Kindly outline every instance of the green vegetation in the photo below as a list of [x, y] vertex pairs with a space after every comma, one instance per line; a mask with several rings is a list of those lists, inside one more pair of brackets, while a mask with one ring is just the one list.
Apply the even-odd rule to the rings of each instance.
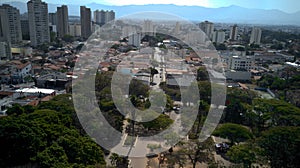
[[223, 124], [218, 128], [214, 131], [213, 135], [218, 136], [225, 138], [228, 138], [231, 142], [231, 144], [242, 142], [246, 140], [251, 139], [253, 136], [251, 132], [246, 128], [240, 125], [231, 123], [225, 123], [227, 124]]
[[0, 156], [0, 167], [6, 167], [26, 165], [36, 165], [40, 167], [80, 167], [95, 166], [96, 164], [105, 165], [102, 149], [91, 139], [83, 133], [82, 134], [74, 110], [71, 105], [70, 95], [61, 95], [48, 102], [42, 104], [36, 108], [30, 108], [26, 106], [22, 107], [16, 105], [9, 109], [10, 113], [8, 117], [0, 118], [0, 143], [2, 144]]

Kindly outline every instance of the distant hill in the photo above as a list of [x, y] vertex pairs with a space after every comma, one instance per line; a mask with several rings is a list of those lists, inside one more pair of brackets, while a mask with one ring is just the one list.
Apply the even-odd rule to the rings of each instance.
[[[279, 10], [273, 10], [253, 9], [245, 8], [237, 6], [233, 6], [217, 8], [209, 8], [197, 6], [189, 6], [165, 5], [156, 4], [148, 5], [137, 5], [115, 6], [111, 6], [93, 3], [86, 5], [86, 6], [91, 8], [93, 12], [95, 9], [114, 10], [116, 13], [116, 17], [119, 17], [138, 12], [149, 11], [155, 11], [171, 13], [182, 17], [191, 20], [196, 21], [209, 20], [215, 22], [240, 23], [256, 24], [287, 25], [300, 25], [300, 11], [292, 14], [286, 13]], [[80, 16], [80, 9], [79, 5], [68, 5], [69, 11], [69, 15]], [[18, 2], [10, 2], [11, 5], [19, 8], [21, 13], [23, 13], [27, 11], [26, 3]], [[57, 7], [61, 5], [55, 4], [48, 4], [49, 12], [55, 12]]]

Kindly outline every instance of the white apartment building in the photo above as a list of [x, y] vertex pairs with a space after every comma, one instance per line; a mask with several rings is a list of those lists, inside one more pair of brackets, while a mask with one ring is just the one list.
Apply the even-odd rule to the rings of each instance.
[[20, 43], [22, 40], [21, 24], [20, 19], [20, 14], [18, 9], [9, 5], [5, 4], [4, 4], [0, 6], [0, 41], [5, 41], [8, 43], [12, 44], [12, 45]]
[[40, 0], [31, 0], [27, 2], [28, 13], [29, 25], [30, 37], [31, 45], [34, 46], [42, 45], [42, 44], [50, 42], [49, 22], [48, 13], [48, 7], [47, 3], [43, 2]]
[[95, 23], [100, 25], [101, 26], [102, 26], [107, 23], [115, 19], [115, 12], [113, 10], [109, 11], [100, 10], [96, 10], [95, 12], [94, 10], [94, 21]]
[[133, 45], [137, 47], [140, 47], [142, 37], [141, 33], [133, 33], [135, 34], [131, 34], [129, 37], [128, 44]]
[[219, 43], [223, 43], [225, 40], [225, 32], [221, 30], [217, 30], [219, 31], [214, 31], [212, 39], [212, 42]]
[[144, 20], [142, 29], [143, 33], [150, 35], [151, 35], [155, 36], [156, 32], [155, 26], [154, 25], [152, 21], [150, 20]]
[[254, 43], [255, 44], [260, 44], [261, 39], [262, 31], [260, 28], [254, 27], [252, 30], [250, 40], [250, 44]]

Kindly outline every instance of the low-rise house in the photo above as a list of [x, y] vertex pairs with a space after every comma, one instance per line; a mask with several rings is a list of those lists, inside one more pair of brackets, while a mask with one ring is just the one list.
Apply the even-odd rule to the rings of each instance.
[[40, 76], [36, 78], [36, 86], [41, 88], [56, 89], [65, 89], [66, 84], [71, 81], [71, 78], [68, 78], [66, 74], [64, 73], [57, 72], [53, 73]]

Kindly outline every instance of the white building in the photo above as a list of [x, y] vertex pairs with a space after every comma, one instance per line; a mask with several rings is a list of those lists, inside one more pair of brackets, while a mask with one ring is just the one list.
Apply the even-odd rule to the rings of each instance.
[[6, 41], [7, 43], [11, 43], [12, 45], [20, 43], [22, 40], [21, 24], [20, 19], [20, 14], [18, 9], [9, 5], [5, 4], [4, 3], [1, 7], [0, 5], [0, 41]]
[[208, 21], [203, 21], [205, 22], [201, 22], [200, 25], [199, 24], [201, 30], [206, 34], [209, 39], [211, 39], [213, 35], [214, 28], [214, 24], [213, 23]]
[[219, 43], [223, 43], [225, 40], [225, 32], [220, 30], [218, 31], [214, 31], [212, 39], [212, 42]]
[[142, 37], [141, 33], [135, 33], [129, 36], [128, 44], [138, 47], [140, 47], [140, 45]]
[[144, 34], [149, 34], [147, 35], [155, 36], [156, 34], [156, 30], [154, 25], [152, 21], [150, 20], [144, 20], [142, 30]]
[[250, 40], [250, 44], [254, 43], [255, 44], [260, 44], [262, 32], [263, 31], [259, 28], [254, 27], [252, 30]]
[[223, 63], [226, 63], [227, 67], [227, 69], [234, 70], [246, 70], [255, 69], [255, 57], [253, 56], [227, 56], [222, 58]]
[[107, 23], [115, 19], [115, 12], [113, 10], [109, 11], [99, 10], [101, 11], [97, 10], [95, 11], [94, 12], [94, 21], [95, 23], [100, 25], [101, 26], [102, 26]]
[[177, 21], [174, 29], [174, 34], [177, 35], [180, 33], [181, 27], [180, 23], [178, 22]]
[[136, 27], [130, 26], [126, 26], [122, 28], [122, 34], [121, 38], [129, 37], [130, 35], [136, 33], [137, 31]]
[[81, 35], [81, 25], [76, 23], [72, 24], [70, 24], [69, 27], [70, 35], [76, 37], [80, 37]]
[[12, 76], [18, 79], [22, 80], [26, 77], [30, 75], [31, 75], [32, 65], [30, 62], [23, 63], [19, 61], [11, 61], [9, 64], [16, 69], [16, 70], [12, 72], [11, 76]]
[[31, 45], [35, 46], [42, 45], [42, 44], [50, 42], [49, 22], [48, 13], [48, 7], [47, 3], [43, 2], [40, 0], [31, 0], [27, 2], [28, 12], [29, 25], [30, 37]]

